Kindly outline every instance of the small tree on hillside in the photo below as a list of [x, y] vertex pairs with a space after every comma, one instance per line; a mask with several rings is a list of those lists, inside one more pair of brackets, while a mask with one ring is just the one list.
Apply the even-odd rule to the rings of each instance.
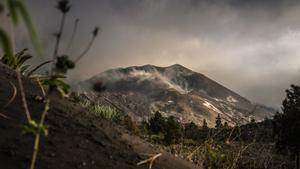
[[290, 89], [286, 90], [286, 97], [284, 101], [283, 102], [282, 109], [283, 113], [282, 114], [278, 113], [275, 115], [274, 120], [274, 133], [276, 133], [277, 139], [276, 145], [278, 149], [285, 149], [289, 151], [296, 162], [296, 168], [299, 169], [300, 141], [300, 88], [299, 86], [291, 85]]
[[185, 138], [194, 139], [194, 140], [198, 139], [199, 133], [199, 129], [197, 125], [193, 122], [191, 122], [187, 124], [185, 128]]
[[228, 121], [224, 122], [223, 128], [226, 129], [230, 128], [228, 122], [226, 122]]
[[210, 131], [209, 130], [208, 124], [207, 123], [205, 118], [203, 121], [203, 123], [201, 127], [201, 138], [202, 140], [206, 140], [208, 137]]
[[150, 117], [149, 124], [150, 131], [154, 133], [155, 134], [156, 134], [160, 133], [164, 131], [165, 123], [165, 119], [164, 119], [159, 111], [156, 111], [153, 117], [151, 119]]
[[222, 122], [220, 115], [219, 113], [217, 117], [216, 116], [216, 120], [215, 124], [216, 122], [215, 127], [217, 129], [219, 129], [223, 127]]
[[93, 87], [93, 91], [94, 90], [97, 92], [102, 92], [106, 90], [106, 87], [103, 82], [99, 81], [95, 83], [94, 83], [92, 87]]
[[164, 135], [164, 140], [166, 144], [178, 143], [182, 138], [183, 136], [183, 129], [180, 123], [176, 120], [175, 120], [174, 116], [169, 116], [167, 120]]
[[203, 120], [202, 128], [203, 130], [207, 130], [208, 129], [208, 125], [206, 121], [206, 119]]

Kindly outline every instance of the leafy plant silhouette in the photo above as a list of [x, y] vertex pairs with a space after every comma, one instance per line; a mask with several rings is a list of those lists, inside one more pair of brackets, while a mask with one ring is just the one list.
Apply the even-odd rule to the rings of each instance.
[[[60, 0], [57, 5], [57, 8], [63, 13], [60, 26], [59, 31], [56, 35], [56, 43], [54, 51], [53, 60], [47, 61], [42, 63], [30, 71], [29, 72], [30, 65], [25, 64], [25, 62], [33, 57], [30, 55], [26, 54], [27, 48], [15, 54], [13, 40], [13, 31], [11, 31], [11, 37], [0, 27], [0, 44], [4, 54], [1, 58], [1, 62], [5, 64], [16, 71], [18, 83], [22, 101], [22, 105], [27, 119], [27, 124], [24, 125], [23, 129], [23, 133], [33, 134], [35, 138], [32, 156], [30, 165], [30, 169], [34, 169], [40, 142], [40, 136], [48, 136], [48, 127], [44, 124], [46, 116], [50, 108], [51, 95], [55, 92], [64, 97], [68, 97], [70, 93], [70, 86], [63, 80], [68, 70], [74, 68], [76, 63], [86, 54], [92, 45], [98, 33], [98, 27], [95, 28], [92, 39], [85, 50], [75, 59], [75, 62], [69, 59], [68, 55], [58, 55], [60, 42], [65, 22], [66, 14], [70, 11], [71, 7], [68, 0]], [[26, 9], [22, 1], [18, 0], [6, 0], [6, 6], [0, 1], [0, 14], [2, 14], [5, 7], [8, 11], [10, 20], [13, 25], [17, 25], [21, 19], [24, 22], [30, 37], [33, 46], [37, 55], [42, 56], [42, 49], [29, 14]], [[35, 80], [40, 87], [43, 96], [41, 97], [44, 103], [44, 107], [39, 121], [32, 119], [31, 114], [28, 108], [23, 82], [21, 77], [24, 73], [28, 72], [27, 76]], [[42, 75], [36, 75], [32, 76], [33, 73], [40, 68], [48, 63], [52, 63], [50, 74]], [[76, 31], [73, 31], [74, 33], [70, 42], [72, 43]], [[47, 86], [47, 91], [45, 91], [44, 86]], [[77, 22], [75, 26], [77, 27]]]
[[29, 70], [30, 66], [31, 65], [25, 64], [25, 62], [33, 57], [33, 56], [26, 54], [27, 49], [23, 49], [23, 50], [17, 53], [12, 57], [8, 57], [8, 55], [4, 55], [1, 59], [1, 61], [2, 63], [7, 65], [11, 68], [18, 71], [23, 74]]

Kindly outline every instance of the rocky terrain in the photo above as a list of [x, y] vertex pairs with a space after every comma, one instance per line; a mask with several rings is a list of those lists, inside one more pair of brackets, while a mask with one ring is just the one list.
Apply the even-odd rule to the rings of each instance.
[[[205, 118], [209, 126], [213, 126], [218, 113], [230, 125], [239, 125], [247, 123], [253, 119], [259, 121], [272, 116], [275, 112], [275, 110], [259, 104], [255, 104], [231, 90], [212, 80], [200, 73], [195, 72], [177, 64], [167, 67], [160, 67], [149, 65], [113, 69], [106, 71], [78, 84], [77, 88], [80, 92], [84, 92], [88, 97], [99, 102], [109, 102], [114, 104], [114, 106], [126, 111], [129, 114], [137, 121], [147, 120], [155, 111], [159, 111], [165, 116], [174, 116], [179, 120], [184, 123], [192, 121], [200, 125]], [[94, 88], [102, 90], [95, 91]]]

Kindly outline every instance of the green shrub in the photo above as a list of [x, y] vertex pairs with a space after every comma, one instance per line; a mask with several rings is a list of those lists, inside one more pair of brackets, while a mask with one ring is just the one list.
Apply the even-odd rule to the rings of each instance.
[[95, 115], [104, 119], [106, 119], [117, 122], [120, 121], [122, 116], [121, 115], [115, 108], [109, 106], [96, 104], [91, 106], [87, 109], [90, 111], [95, 113]]
[[165, 119], [158, 110], [157, 112], [155, 112], [154, 116], [149, 119], [149, 128], [151, 132], [155, 134], [162, 133], [164, 131], [165, 127]]
[[107, 105], [104, 105], [92, 103], [88, 100], [84, 99], [79, 102], [79, 103], [82, 107], [86, 108], [89, 112], [93, 112], [96, 116], [101, 118], [116, 122], [120, 122], [122, 119], [123, 115], [117, 109]]
[[164, 138], [164, 142], [167, 144], [179, 143], [182, 140], [183, 136], [183, 129], [181, 125], [178, 121], [176, 121], [175, 117], [171, 116], [169, 117], [168, 117], [165, 125]]

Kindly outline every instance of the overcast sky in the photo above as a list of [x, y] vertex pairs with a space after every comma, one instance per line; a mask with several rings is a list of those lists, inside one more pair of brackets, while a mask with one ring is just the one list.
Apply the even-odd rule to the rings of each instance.
[[[300, 5], [297, 1], [279, 0], [83, 0], [73, 0], [71, 12], [67, 16], [67, 22], [63, 44], [68, 42], [75, 18], [80, 18], [78, 30], [78, 35], [75, 39], [75, 44], [71, 50], [70, 55], [75, 57], [84, 49], [91, 35], [93, 29], [95, 25], [101, 26], [101, 31], [90, 52], [82, 59], [77, 67], [70, 75], [73, 81], [82, 80], [110, 68], [137, 65], [152, 64], [160, 66], [168, 66], [175, 63], [181, 64], [195, 71], [202, 73], [225, 86], [253, 101], [271, 105], [280, 105], [285, 95], [284, 91], [291, 83], [300, 84]], [[25, 0], [32, 14], [43, 43], [47, 55], [51, 55], [53, 50], [53, 43], [54, 39], [52, 35], [57, 29], [61, 15], [54, 7], [56, 0]], [[17, 34], [19, 39], [24, 38], [21, 30]], [[18, 47], [24, 45], [24, 40], [19, 40]]]

